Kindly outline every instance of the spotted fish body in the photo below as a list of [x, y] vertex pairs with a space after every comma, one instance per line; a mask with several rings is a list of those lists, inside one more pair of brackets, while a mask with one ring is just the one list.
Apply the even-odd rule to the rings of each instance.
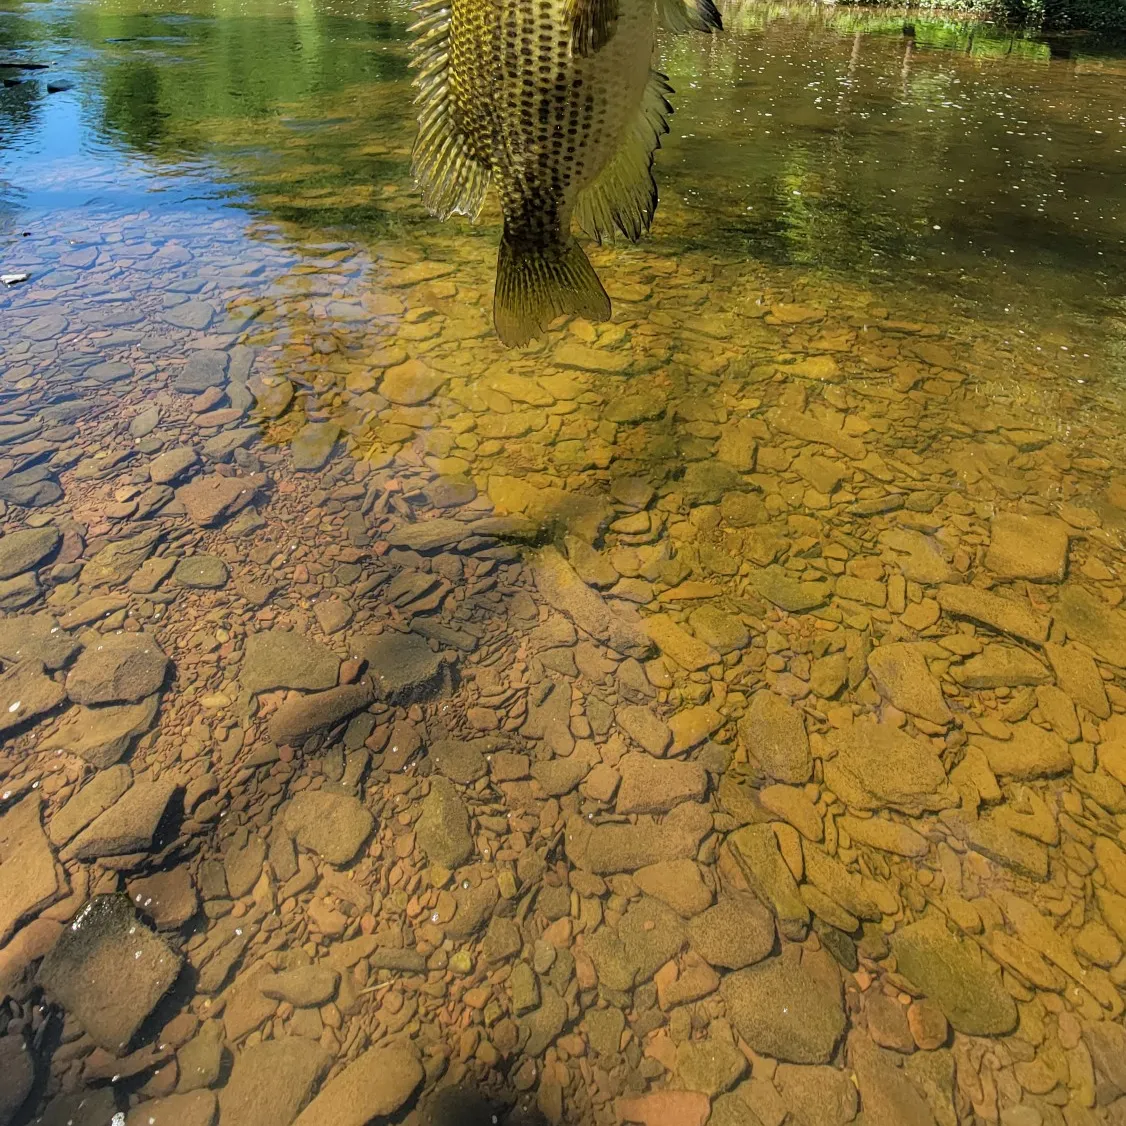
[[419, 131], [413, 166], [429, 209], [441, 219], [456, 212], [476, 219], [491, 183], [497, 190], [504, 220], [494, 300], [494, 321], [503, 343], [517, 346], [540, 334], [555, 316], [571, 313], [602, 321], [610, 316], [610, 300], [572, 232], [572, 220], [597, 242], [617, 231], [636, 241], [649, 228], [657, 203], [652, 157], [667, 126], [669, 85], [651, 66], [659, 21], [680, 30], [718, 26], [718, 13], [706, 0], [646, 0], [420, 0], [414, 63], [418, 68]]

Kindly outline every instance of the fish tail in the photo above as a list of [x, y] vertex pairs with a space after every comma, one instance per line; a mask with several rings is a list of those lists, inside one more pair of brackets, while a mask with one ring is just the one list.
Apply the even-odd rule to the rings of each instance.
[[498, 336], [506, 347], [520, 346], [541, 334], [552, 320], [561, 315], [576, 314], [592, 321], [607, 321], [612, 313], [610, 299], [582, 248], [569, 237], [541, 245], [514, 238], [506, 226], [499, 249], [494, 304], [494, 320]]

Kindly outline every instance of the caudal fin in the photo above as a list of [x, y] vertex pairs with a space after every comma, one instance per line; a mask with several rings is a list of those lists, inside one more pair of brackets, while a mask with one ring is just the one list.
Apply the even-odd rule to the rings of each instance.
[[552, 320], [561, 315], [576, 314], [592, 321], [605, 321], [611, 316], [611, 302], [583, 249], [575, 242], [538, 247], [515, 242], [505, 234], [500, 244], [494, 300], [494, 324], [502, 343], [508, 347], [520, 346], [541, 334]]

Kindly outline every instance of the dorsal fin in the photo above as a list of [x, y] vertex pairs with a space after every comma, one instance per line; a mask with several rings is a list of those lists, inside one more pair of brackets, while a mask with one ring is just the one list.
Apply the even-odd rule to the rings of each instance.
[[664, 29], [677, 33], [692, 31], [698, 31], [709, 33], [714, 30], [722, 30], [722, 18], [714, 0], [657, 0], [659, 23]]
[[475, 219], [480, 213], [490, 181], [490, 172], [471, 156], [465, 138], [455, 127], [449, 95], [448, 70], [449, 65], [450, 9], [448, 0], [421, 0], [412, 7], [419, 19], [410, 29], [414, 37], [411, 65], [418, 71], [414, 81], [417, 92], [419, 131], [412, 154], [412, 173], [422, 189], [425, 206], [440, 220], [455, 212]]
[[652, 70], [637, 116], [627, 130], [618, 150], [594, 182], [580, 194], [575, 211], [575, 216], [581, 228], [600, 243], [616, 229], [635, 242], [649, 229], [657, 204], [657, 187], [652, 171], [655, 151], [660, 147], [660, 137], [669, 131], [668, 118], [674, 109], [667, 98], [673, 91], [664, 75]]

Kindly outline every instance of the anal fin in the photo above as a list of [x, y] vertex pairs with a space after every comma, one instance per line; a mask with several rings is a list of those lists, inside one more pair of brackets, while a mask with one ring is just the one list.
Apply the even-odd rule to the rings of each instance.
[[660, 147], [660, 137], [669, 131], [668, 118], [673, 110], [667, 96], [673, 92], [664, 74], [652, 71], [637, 116], [627, 129], [618, 150], [595, 180], [579, 196], [575, 210], [575, 216], [581, 228], [591, 237], [600, 243], [617, 230], [635, 242], [649, 230], [658, 200], [657, 186], [652, 171], [655, 151]]
[[465, 137], [457, 128], [450, 99], [448, 79], [450, 16], [447, 0], [423, 0], [413, 7], [419, 18], [411, 29], [415, 37], [411, 64], [418, 72], [414, 84], [418, 91], [415, 101], [419, 108], [419, 131], [412, 154], [412, 171], [423, 192], [424, 203], [437, 218], [444, 219], [456, 212], [475, 219], [482, 208], [490, 180], [490, 171], [472, 157]]

